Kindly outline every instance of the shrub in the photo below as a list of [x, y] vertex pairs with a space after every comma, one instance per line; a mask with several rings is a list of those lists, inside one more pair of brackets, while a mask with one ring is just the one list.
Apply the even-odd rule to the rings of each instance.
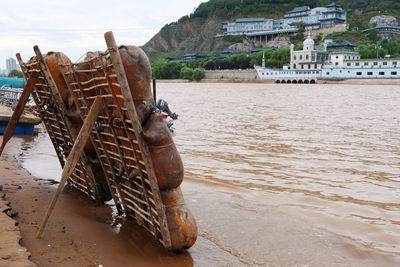
[[193, 78], [193, 69], [185, 66], [181, 70], [180, 76], [182, 79], [186, 79], [191, 81]]
[[199, 81], [205, 77], [205, 74], [203, 69], [199, 68], [198, 68], [194, 70], [193, 73], [193, 80], [198, 81]]
[[166, 63], [162, 62], [157, 62], [153, 64], [152, 69], [153, 73], [153, 77], [157, 79], [178, 79], [180, 75], [182, 66], [179, 62], [170, 62]]
[[215, 62], [212, 60], [211, 60], [207, 62], [204, 67], [206, 70], [215, 70], [217, 66]]

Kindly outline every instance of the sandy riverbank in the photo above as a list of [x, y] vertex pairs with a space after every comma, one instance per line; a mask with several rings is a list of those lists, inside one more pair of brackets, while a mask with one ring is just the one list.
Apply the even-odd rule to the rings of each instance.
[[[45, 180], [31, 176], [27, 171], [21, 168], [13, 156], [18, 151], [22, 141], [18, 138], [13, 138], [0, 162], [1, 175], [0, 180], [4, 187], [5, 199], [10, 202], [14, 211], [18, 213], [17, 219], [22, 237], [21, 243], [31, 254], [31, 261], [40, 266], [185, 266], [211, 266], [239, 266], [243, 265], [238, 258], [225, 251], [212, 242], [200, 236], [196, 244], [196, 249], [180, 255], [171, 255], [155, 243], [151, 237], [130, 221], [116, 216], [112, 207], [108, 205], [97, 206], [92, 202], [85, 199], [77, 192], [67, 187], [63, 191], [43, 235], [42, 239], [36, 239], [35, 234], [47, 207], [55, 190], [54, 181]], [[26, 259], [29, 255], [22, 247], [23, 253], [16, 258], [8, 258], [6, 262], [0, 266], [29, 266]], [[0, 247], [9, 246], [9, 241], [0, 240]], [[9, 225], [0, 221], [2, 229]], [[6, 251], [1, 250], [0, 256], [6, 255]], [[12, 245], [18, 247], [16, 238]], [[23, 188], [17, 190], [18, 185]], [[17, 265], [10, 265], [15, 261]]]
[[32, 262], [28, 260], [30, 253], [23, 247], [19, 243], [21, 239], [21, 235], [18, 227], [18, 223], [10, 217], [16, 216], [16, 213], [9, 207], [9, 203], [4, 199], [6, 195], [2, 192], [0, 192], [0, 258], [0, 266], [16, 267], [35, 266]]

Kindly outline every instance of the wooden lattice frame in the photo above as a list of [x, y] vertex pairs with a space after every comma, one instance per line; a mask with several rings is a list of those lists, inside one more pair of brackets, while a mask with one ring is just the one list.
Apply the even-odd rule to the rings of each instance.
[[[110, 189], [117, 208], [121, 212], [132, 218], [149, 232], [165, 247], [170, 248], [171, 244], [170, 236], [166, 219], [165, 208], [161, 200], [160, 192], [148, 148], [146, 143], [143, 139], [143, 130], [137, 116], [131, 93], [134, 89], [129, 87], [118, 50], [111, 33], [106, 33], [107, 51], [103, 53], [99, 53], [89, 60], [75, 64], [63, 61], [60, 54], [56, 54], [63, 76], [83, 119], [86, 117], [96, 96], [102, 96], [103, 109], [91, 134], [91, 139], [101, 163]], [[80, 67], [84, 65], [90, 65], [89, 69]], [[87, 75], [79, 75], [83, 73]]]
[[[18, 53], [17, 57], [26, 81], [30, 78], [32, 73], [39, 73], [39, 77], [36, 78], [32, 95], [36, 104], [39, 108], [39, 113], [49, 135], [54, 147], [60, 163], [63, 168], [76, 138], [77, 134], [71, 126], [71, 123], [66, 116], [66, 108], [63, 102], [56, 85], [39, 49], [36, 45], [34, 49], [37, 56], [25, 64]], [[68, 179], [70, 185], [86, 195], [90, 199], [100, 203], [99, 189], [98, 185], [95, 181], [92, 169], [88, 163], [88, 159], [82, 153], [74, 171]]]

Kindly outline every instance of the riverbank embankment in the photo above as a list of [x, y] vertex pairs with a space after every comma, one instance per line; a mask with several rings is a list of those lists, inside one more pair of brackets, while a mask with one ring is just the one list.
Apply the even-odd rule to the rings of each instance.
[[[258, 78], [257, 73], [255, 69], [248, 69], [244, 70], [209, 70], [205, 71], [205, 77], [199, 82], [204, 83], [263, 83], [270, 84], [276, 82], [273, 80], [263, 80]], [[365, 85], [400, 85], [400, 79], [355, 79], [333, 80], [328, 80], [318, 79], [317, 84], [341, 84], [358, 85], [356, 84]], [[157, 82], [164, 83], [190, 83], [190, 80], [178, 80], [157, 80]]]

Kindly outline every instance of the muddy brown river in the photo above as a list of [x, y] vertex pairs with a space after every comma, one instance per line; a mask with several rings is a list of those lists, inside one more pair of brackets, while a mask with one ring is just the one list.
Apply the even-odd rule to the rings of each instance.
[[[195, 266], [223, 265], [217, 255], [213, 256], [206, 248], [207, 242], [238, 259], [237, 264], [267, 266], [394, 266], [400, 264], [400, 86], [386, 85], [299, 85], [203, 83], [160, 83], [157, 87], [157, 96], [167, 101], [173, 111], [179, 114], [179, 119], [173, 123], [177, 135], [173, 137], [184, 162], [186, 180], [183, 185], [184, 195], [198, 222], [201, 238], [208, 241], [198, 247], [194, 246], [190, 251]], [[33, 149], [23, 150], [22, 163], [33, 175], [52, 179], [59, 177], [60, 169], [54, 151], [45, 135], [39, 135]]]

